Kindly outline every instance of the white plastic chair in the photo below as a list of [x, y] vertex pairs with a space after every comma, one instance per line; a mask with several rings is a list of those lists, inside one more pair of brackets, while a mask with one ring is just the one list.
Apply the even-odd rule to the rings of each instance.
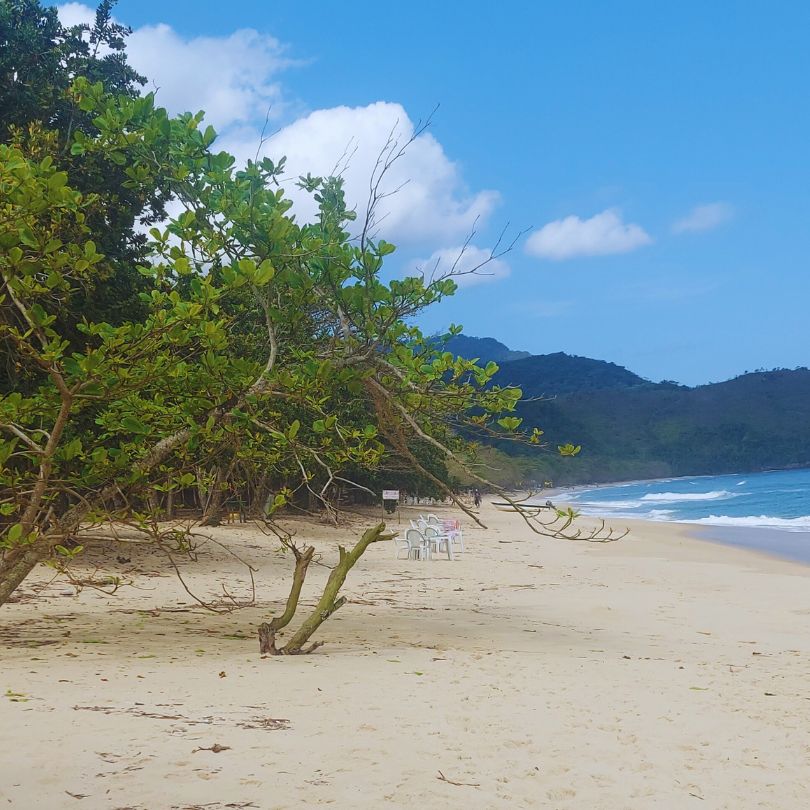
[[434, 549], [438, 554], [445, 550], [450, 561], [454, 560], [453, 553], [452, 542], [449, 536], [441, 533], [435, 526], [427, 526], [424, 531], [423, 534], [428, 543], [429, 555]]
[[449, 537], [453, 546], [459, 546], [462, 553], [465, 551], [463, 532], [457, 520], [448, 519], [443, 521], [442, 528], [442, 533]]
[[[430, 555], [430, 546], [423, 534], [418, 529], [412, 528], [406, 531], [405, 537], [396, 537], [395, 540], [397, 546], [396, 559], [417, 559], [422, 560], [429, 559]], [[406, 557], [401, 557], [402, 551], [406, 551]]]

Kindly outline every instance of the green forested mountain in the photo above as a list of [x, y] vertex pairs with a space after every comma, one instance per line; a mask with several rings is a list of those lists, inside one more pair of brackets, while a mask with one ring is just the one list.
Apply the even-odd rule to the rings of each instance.
[[647, 381], [623, 367], [609, 362], [559, 353], [531, 356], [501, 364], [501, 369], [495, 379], [499, 385], [512, 384], [522, 387], [525, 395], [531, 397], [556, 395], [588, 391], [614, 389], [624, 389], [652, 385]]
[[481, 338], [461, 334], [450, 337], [444, 344], [447, 351], [465, 357], [477, 357], [485, 364], [490, 361], [498, 363], [508, 362], [531, 357], [530, 352], [512, 350], [502, 343], [492, 338], [487, 337]]
[[[669, 382], [652, 383], [613, 363], [556, 353], [501, 363], [495, 382], [520, 386], [527, 400], [518, 406], [526, 426], [540, 426], [545, 432], [544, 439], [551, 449], [568, 442], [583, 446], [580, 454], [572, 459], [531, 452], [530, 477], [549, 478], [558, 483], [579, 483], [676, 475], [716, 474], [810, 465], [810, 372], [807, 368], [749, 373], [728, 381], [690, 388]], [[530, 448], [501, 448], [510, 453], [530, 453]], [[520, 466], [525, 472], [529, 455]]]

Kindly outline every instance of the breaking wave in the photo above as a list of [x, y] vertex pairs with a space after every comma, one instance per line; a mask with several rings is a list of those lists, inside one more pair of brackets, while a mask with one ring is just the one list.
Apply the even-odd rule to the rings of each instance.
[[733, 493], [727, 490], [716, 490], [703, 493], [678, 493], [674, 492], [650, 493], [643, 496], [640, 500], [647, 503], [652, 502], [660, 503], [690, 501], [701, 501], [716, 500], [733, 497], [737, 497], [737, 493]]
[[676, 522], [708, 525], [779, 529], [784, 531], [803, 532], [810, 532], [810, 515], [791, 518], [783, 518], [767, 515], [735, 517], [724, 515], [711, 515], [707, 517], [688, 520], [680, 520]]

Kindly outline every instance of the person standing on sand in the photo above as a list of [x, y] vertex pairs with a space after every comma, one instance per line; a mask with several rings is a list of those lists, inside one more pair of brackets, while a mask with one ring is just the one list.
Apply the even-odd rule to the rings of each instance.
[[480, 491], [476, 488], [473, 493], [473, 499], [475, 508], [480, 508], [481, 502], [481, 495]]

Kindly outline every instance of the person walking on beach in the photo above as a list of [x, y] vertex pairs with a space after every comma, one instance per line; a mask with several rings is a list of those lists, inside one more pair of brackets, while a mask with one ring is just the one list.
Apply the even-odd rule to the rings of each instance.
[[473, 499], [475, 508], [480, 508], [481, 502], [481, 495], [480, 491], [476, 488], [473, 493]]

